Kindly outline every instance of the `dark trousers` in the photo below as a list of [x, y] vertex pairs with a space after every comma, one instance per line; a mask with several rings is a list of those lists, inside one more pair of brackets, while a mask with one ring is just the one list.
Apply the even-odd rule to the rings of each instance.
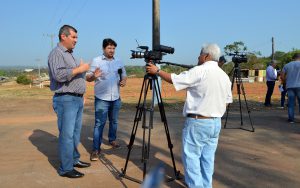
[[285, 84], [283, 87], [283, 91], [281, 93], [281, 107], [284, 107], [285, 101], [287, 90]]
[[271, 105], [271, 97], [273, 93], [275, 84], [275, 81], [267, 81], [267, 91], [265, 99], [265, 101], [264, 105]]

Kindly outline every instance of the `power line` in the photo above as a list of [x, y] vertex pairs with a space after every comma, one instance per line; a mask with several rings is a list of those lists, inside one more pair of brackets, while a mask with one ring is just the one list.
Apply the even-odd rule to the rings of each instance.
[[57, 0], [57, 3], [55, 4], [57, 4], [54, 10], [54, 13], [51, 20], [50, 19], [49, 26], [51, 26], [52, 25], [58, 12], [59, 8], [61, 4], [58, 2], [61, 0]]
[[50, 37], [51, 43], [51, 49], [53, 49], [54, 45], [54, 37], [57, 35], [53, 34], [43, 34], [43, 36], [48, 37]]
[[73, 16], [73, 20], [77, 20], [75, 19], [78, 18], [78, 17], [83, 9], [84, 9], [88, 1], [89, 0], [86, 0], [80, 7], [75, 15]]
[[57, 25], [58, 24], [60, 24], [63, 18], [70, 8], [72, 4], [71, 1], [73, 0], [70, 0], [68, 4], [70, 6], [67, 6], [65, 10], [64, 10], [62, 15], [58, 21]]

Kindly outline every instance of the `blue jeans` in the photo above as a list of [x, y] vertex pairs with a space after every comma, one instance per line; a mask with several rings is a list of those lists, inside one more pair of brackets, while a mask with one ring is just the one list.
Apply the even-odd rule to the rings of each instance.
[[221, 118], [201, 119], [187, 118], [185, 122], [185, 126], [183, 130], [182, 142], [183, 150], [182, 158], [184, 167], [185, 177], [185, 181], [189, 188], [205, 188], [212, 187], [212, 177], [214, 170], [214, 162], [215, 154], [217, 147], [219, 135], [221, 128]]
[[284, 85], [283, 87], [283, 91], [281, 93], [281, 107], [284, 107], [285, 100], [287, 91]]
[[79, 161], [80, 155], [78, 151], [77, 147], [80, 141], [80, 135], [82, 124], [83, 102], [83, 98], [69, 95], [65, 95], [61, 96], [54, 95], [53, 100], [53, 108], [57, 115], [57, 121], [59, 133], [59, 147], [58, 145], [60, 162], [61, 162], [58, 172], [61, 175], [73, 170], [73, 165]]
[[[287, 89], [288, 97], [288, 120], [290, 121], [294, 121], [294, 115], [295, 101], [296, 96], [299, 102], [300, 98], [300, 88], [289, 88]], [[300, 111], [300, 106], [299, 108], [299, 113]]]
[[103, 132], [104, 127], [106, 123], [107, 117], [109, 118], [109, 127], [108, 136], [109, 142], [115, 141], [116, 139], [117, 130], [118, 124], [118, 119], [119, 111], [121, 107], [121, 101], [122, 100], [118, 99], [114, 101], [107, 101], [99, 99], [95, 96], [95, 122], [93, 140], [93, 151], [99, 151], [102, 142]]

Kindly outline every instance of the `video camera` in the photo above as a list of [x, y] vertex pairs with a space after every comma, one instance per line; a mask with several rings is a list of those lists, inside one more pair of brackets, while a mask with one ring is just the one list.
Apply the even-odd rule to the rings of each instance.
[[245, 53], [236, 52], [234, 53], [228, 53], [229, 56], [233, 56], [232, 58], [232, 62], [236, 63], [234, 64], [246, 63], [248, 61], [247, 56]]
[[168, 54], [173, 54], [175, 50], [174, 48], [162, 45], [157, 46], [159, 47], [154, 48], [154, 50], [153, 51], [149, 50], [151, 51], [147, 50], [150, 48], [147, 46], [138, 46], [137, 48], [141, 50], [139, 51], [137, 51], [131, 50], [132, 54], [131, 55], [131, 59], [142, 58], [144, 58], [147, 63], [151, 60], [154, 61], [151, 63], [158, 64], [162, 64], [178, 66], [180, 67], [189, 69], [195, 67], [192, 65], [187, 65], [174, 63], [168, 62], [162, 62], [162, 56]]
[[155, 47], [153, 51], [149, 51], [149, 47], [147, 46], [139, 46], [137, 47], [141, 50], [139, 51], [137, 51], [131, 50], [132, 54], [131, 55], [131, 59], [139, 58], [143, 58], [147, 61], [151, 60], [158, 61], [162, 60], [162, 56], [165, 55], [167, 54], [165, 53], [172, 54], [174, 53], [174, 48], [162, 45], [157, 46], [159, 47]]

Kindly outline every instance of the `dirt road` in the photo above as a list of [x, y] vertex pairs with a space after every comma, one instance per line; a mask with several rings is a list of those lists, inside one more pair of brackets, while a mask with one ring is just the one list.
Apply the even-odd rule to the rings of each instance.
[[[58, 176], [56, 170], [59, 164], [57, 153], [57, 135], [56, 118], [51, 106], [51, 93], [46, 90], [35, 89], [29, 90], [24, 87], [17, 86], [13, 88], [0, 88], [0, 140], [1, 144], [0, 157], [0, 187], [139, 187], [139, 185], [126, 179], [120, 179], [117, 174], [124, 166], [127, 153], [127, 146], [131, 133], [135, 111], [134, 104], [125, 102], [120, 115], [120, 124], [118, 130], [118, 138], [121, 145], [121, 149], [113, 150], [107, 145], [107, 129], [105, 129], [104, 136], [103, 155], [100, 161], [94, 162], [90, 168], [79, 170], [85, 173], [85, 177], [80, 179], [69, 179]], [[239, 114], [236, 102], [232, 105], [228, 120], [227, 129], [222, 130], [216, 155], [214, 180], [213, 185], [218, 188], [232, 187], [300, 187], [300, 119], [297, 113], [295, 124], [288, 124], [286, 109], [264, 108], [260, 103], [250, 100], [251, 115], [255, 129], [254, 133], [235, 128], [240, 128]], [[164, 129], [157, 112], [155, 112], [154, 127], [152, 131], [149, 169], [161, 162], [165, 163], [167, 175], [173, 176], [173, 168], [168, 148]], [[183, 169], [181, 159], [181, 133], [184, 120], [181, 114], [182, 103], [168, 105], [166, 110], [171, 138], [174, 146], [173, 150], [177, 169], [183, 174]], [[88, 95], [84, 115], [80, 149], [82, 160], [89, 161], [89, 152], [91, 151], [94, 114], [92, 97]], [[142, 127], [139, 127], [133, 150], [128, 164], [127, 175], [141, 179], [143, 166], [141, 160]], [[165, 187], [184, 187], [183, 180], [178, 180], [165, 184]], [[244, 128], [250, 128], [249, 120], [244, 108]], [[176, 101], [176, 96], [172, 96]]]

